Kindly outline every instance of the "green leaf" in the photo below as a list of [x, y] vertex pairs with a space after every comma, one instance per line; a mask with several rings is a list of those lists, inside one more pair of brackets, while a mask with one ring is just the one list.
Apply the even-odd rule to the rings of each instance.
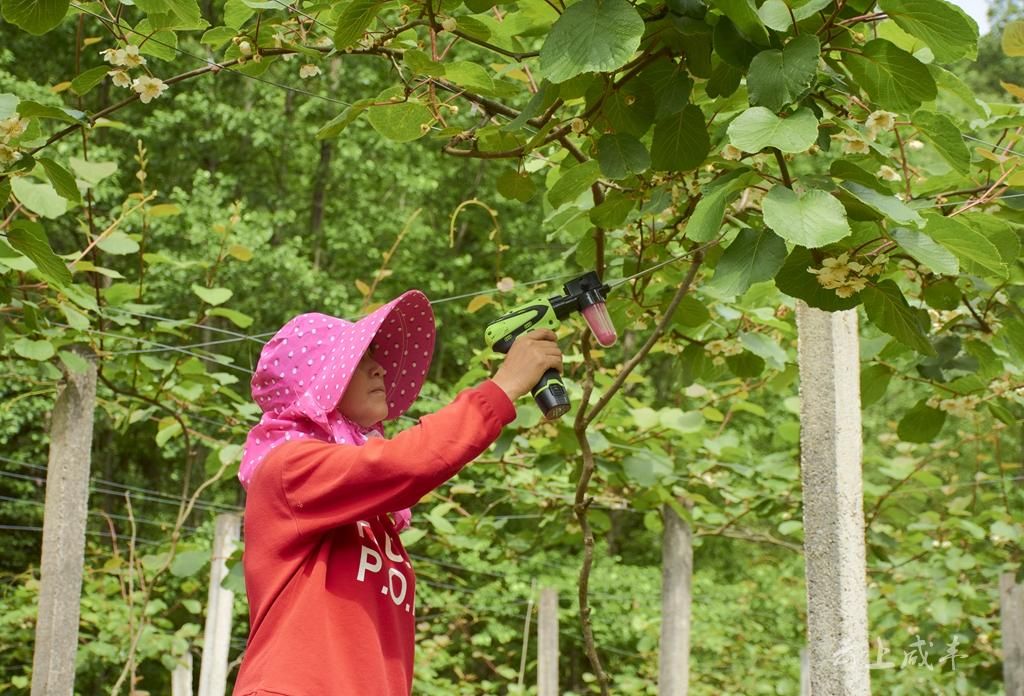
[[384, 5], [380, 0], [352, 0], [342, 7], [337, 20], [337, 27], [334, 37], [335, 49], [340, 51], [353, 45], [361, 39]]
[[182, 428], [180, 423], [175, 419], [171, 417], [167, 417], [160, 420], [158, 426], [158, 431], [155, 437], [155, 441], [158, 446], [162, 447], [172, 438], [182, 433]]
[[891, 231], [890, 236], [917, 261], [927, 266], [936, 273], [944, 275], [957, 275], [959, 271], [959, 265], [955, 256], [929, 236], [921, 232], [904, 228], [896, 228]]
[[316, 137], [319, 140], [329, 139], [337, 137], [363, 113], [368, 109], [370, 104], [377, 100], [371, 99], [365, 99], [356, 102], [350, 106], [346, 107], [344, 111], [326, 124], [317, 132]]
[[72, 170], [77, 177], [88, 183], [93, 185], [97, 184], [104, 179], [112, 175], [117, 171], [118, 167], [117, 163], [113, 162], [97, 162], [84, 160], [76, 157], [69, 157], [69, 163]]
[[406, 49], [403, 55], [403, 61], [410, 70], [417, 74], [439, 77], [444, 76], [446, 68], [443, 63], [433, 61], [424, 51], [413, 49]]
[[70, 88], [75, 94], [82, 95], [87, 93], [107, 76], [110, 66], [100, 66], [84, 71], [72, 80]]
[[876, 402], [884, 396], [892, 376], [892, 371], [889, 367], [882, 365], [871, 365], [866, 367], [862, 366], [860, 380], [861, 407], [865, 408]]
[[624, 134], [606, 134], [599, 139], [596, 146], [598, 159], [602, 174], [609, 179], [618, 180], [646, 171], [651, 166], [651, 158], [641, 142], [632, 135]]
[[759, 357], [773, 369], [783, 369], [787, 363], [788, 357], [783, 349], [774, 339], [763, 333], [744, 332], [739, 335], [741, 344], [752, 354]]
[[88, 317], [80, 312], [75, 307], [68, 303], [62, 303], [59, 308], [64, 315], [68, 325], [77, 330], [83, 331], [88, 329], [90, 323]]
[[12, 347], [17, 354], [27, 359], [39, 361], [43, 361], [48, 360], [56, 354], [55, 348], [51, 342], [47, 340], [31, 340], [26, 338], [22, 338], [13, 343]]
[[661, 426], [684, 434], [700, 432], [703, 428], [705, 424], [705, 420], [703, 416], [700, 412], [694, 411], [685, 412], [677, 408], [661, 409], [658, 413], [658, 420]]
[[768, 33], [757, 13], [755, 4], [750, 0], [711, 0], [709, 4], [723, 12], [732, 22], [741, 33], [749, 39], [761, 45], [767, 45], [769, 41]]
[[68, 200], [77, 203], [81, 203], [81, 196], [73, 175], [50, 158], [39, 158], [35, 161], [42, 165], [55, 189], [59, 195]]
[[625, 221], [629, 214], [636, 207], [636, 201], [619, 191], [613, 190], [606, 195], [604, 202], [590, 210], [589, 217], [593, 224], [604, 229], [613, 229], [618, 227]]
[[487, 69], [476, 63], [465, 61], [455, 61], [444, 66], [444, 74], [446, 78], [455, 84], [480, 94], [491, 95], [495, 94], [495, 83]]
[[903, 30], [927, 44], [939, 62], [950, 63], [963, 58], [976, 59], [978, 44], [978, 27], [974, 20], [958, 7], [943, 0], [880, 0], [879, 7]]
[[921, 311], [910, 307], [896, 283], [887, 279], [865, 288], [862, 292], [865, 311], [870, 321], [876, 326], [902, 343], [926, 355], [935, 355], [935, 351], [922, 329]]
[[236, 29], [229, 27], [215, 27], [206, 31], [202, 36], [200, 40], [200, 44], [208, 45], [215, 49], [219, 48], [231, 40], [237, 33]]
[[[395, 142], [410, 142], [425, 136], [434, 118], [427, 106], [416, 100], [411, 99], [398, 103], [368, 107], [368, 116], [371, 126], [384, 137]], [[394, 87], [384, 91], [377, 98], [377, 103], [389, 100], [401, 93], [401, 87]]]
[[748, 92], [751, 105], [760, 105], [777, 112], [784, 106], [794, 102], [812, 86], [817, 73], [818, 60], [820, 55], [820, 44], [815, 34], [802, 34], [794, 39], [781, 50], [769, 50], [760, 52], [751, 62], [747, 79]]
[[708, 242], [719, 233], [727, 206], [732, 202], [747, 185], [747, 177], [750, 169], [742, 168], [729, 173], [706, 186], [702, 197], [686, 225], [686, 238], [699, 243]]
[[763, 201], [764, 222], [781, 237], [787, 241], [809, 248], [818, 248], [837, 241], [851, 234], [844, 207], [835, 197], [820, 189], [809, 189], [802, 196], [782, 185], [775, 185]]
[[930, 608], [931, 614], [938, 624], [952, 625], [956, 626], [959, 625], [964, 615], [962, 603], [959, 599], [946, 597], [938, 597], [932, 601]]
[[628, 479], [640, 486], [646, 488], [656, 485], [662, 477], [672, 473], [671, 464], [664, 458], [651, 451], [644, 451], [629, 456], [623, 462], [623, 469]]
[[804, 300], [808, 305], [822, 310], [831, 312], [853, 308], [861, 302], [860, 293], [848, 298], [840, 298], [834, 290], [825, 288], [818, 283], [816, 276], [807, 270], [816, 266], [809, 249], [797, 245], [787, 258], [782, 268], [775, 276], [775, 283], [779, 290], [792, 297]]
[[914, 210], [894, 196], [884, 194], [851, 181], [844, 181], [839, 186], [859, 201], [879, 214], [899, 224], [908, 224], [921, 228], [924, 224], [924, 219]]
[[520, 173], [514, 170], [507, 170], [500, 175], [496, 181], [496, 187], [498, 192], [506, 198], [513, 200], [517, 200], [524, 203], [528, 202], [534, 194], [536, 187], [528, 173]]
[[800, 153], [805, 151], [816, 142], [818, 134], [818, 121], [810, 109], [802, 108], [785, 118], [781, 118], [765, 107], [755, 106], [746, 110], [730, 123], [727, 131], [730, 142], [736, 147], [745, 152], [756, 153], [767, 147], [774, 147], [786, 153]]
[[33, 261], [41, 275], [48, 280], [58, 285], [63, 286], [71, 284], [71, 274], [64, 262], [55, 254], [50, 246], [41, 224], [23, 219], [14, 222], [8, 231], [8, 241], [12, 247]]
[[241, 312], [225, 308], [218, 307], [205, 311], [208, 316], [217, 316], [226, 318], [240, 328], [245, 329], [252, 325], [254, 318]]
[[69, 0], [4, 0], [2, 6], [3, 17], [9, 22], [34, 35], [39, 35], [43, 34], [59, 25], [67, 13], [70, 4]]
[[910, 112], [918, 108], [924, 102], [934, 100], [937, 94], [936, 84], [926, 66], [909, 53], [884, 39], [874, 39], [863, 46], [861, 54], [842, 53], [842, 62], [849, 70], [856, 84], [860, 86], [878, 106], [898, 112]]
[[179, 577], [189, 577], [196, 574], [206, 565], [210, 558], [209, 551], [193, 550], [177, 553], [169, 568], [172, 575]]
[[922, 110], [913, 113], [912, 120], [913, 126], [919, 130], [921, 136], [927, 141], [933, 145], [938, 153], [953, 169], [961, 174], [967, 175], [970, 171], [971, 155], [960, 130], [951, 119], [943, 114]]
[[[638, 80], [633, 80], [607, 94], [601, 106], [600, 117], [595, 125], [601, 132], [611, 131], [641, 137], [649, 130], [657, 111], [655, 94], [652, 86]], [[588, 104], [604, 95], [603, 83], [596, 82], [588, 92]]]
[[16, 95], [8, 93], [0, 93], [0, 120], [6, 119], [17, 113], [17, 109], [20, 99]]
[[1021, 240], [1016, 231], [1005, 221], [992, 215], [981, 212], [971, 212], [964, 215], [957, 216], [957, 220], [967, 226], [975, 229], [989, 240], [997, 249], [1004, 264], [1012, 268], [1017, 262], [1021, 254]]
[[254, 10], [246, 5], [242, 0], [226, 0], [224, 7], [224, 24], [231, 29], [237, 30], [256, 13]]
[[233, 294], [232, 290], [225, 288], [207, 288], [194, 284], [190, 287], [196, 295], [205, 302], [212, 305], [217, 305], [222, 304], [228, 300]]
[[49, 183], [35, 183], [26, 177], [14, 177], [11, 181], [12, 190], [14, 194], [25, 208], [46, 218], [58, 218], [67, 211], [67, 200], [59, 195], [53, 185]]
[[794, 19], [799, 22], [812, 16], [832, 4], [832, 0], [812, 0], [795, 7], [789, 7], [787, 3], [782, 0], [767, 0], [758, 7], [758, 15], [767, 27], [780, 32], [788, 32]]
[[105, 252], [115, 255], [123, 255], [132, 254], [138, 252], [140, 248], [139, 244], [125, 233], [117, 229], [101, 241], [97, 243], [98, 247]]
[[704, 116], [700, 108], [694, 105], [688, 105], [679, 112], [663, 118], [655, 124], [651, 148], [653, 169], [659, 171], [689, 171], [695, 169], [702, 164], [710, 151], [710, 140]]
[[1004, 53], [1010, 57], [1024, 57], [1024, 20], [1015, 20], [1007, 23], [1003, 29], [1003, 33], [1001, 39], [1001, 46]]
[[78, 110], [66, 108], [61, 108], [40, 104], [36, 102], [24, 100], [18, 104], [17, 110], [20, 115], [25, 118], [40, 118], [56, 120], [74, 124], [80, 124], [84, 122], [85, 114]]
[[89, 366], [88, 361], [76, 353], [68, 351], [59, 351], [58, 356], [67, 369], [72, 372], [78, 374], [83, 374], [88, 370]]
[[999, 249], [983, 234], [971, 226], [961, 223], [957, 219], [939, 215], [928, 215], [924, 232], [955, 255], [964, 264], [964, 269], [982, 276], [1008, 277], [1008, 269], [1001, 256]]
[[587, 72], [607, 72], [620, 68], [630, 60], [639, 46], [646, 25], [637, 11], [627, 0], [581, 0], [569, 6], [553, 24], [540, 51], [540, 66], [544, 77], [553, 83], [559, 84]]
[[548, 199], [552, 206], [556, 208], [573, 201], [590, 188], [600, 178], [600, 164], [595, 160], [589, 160], [566, 171], [549, 190]]
[[745, 293], [753, 283], [769, 280], [774, 277], [784, 263], [787, 253], [785, 242], [769, 230], [761, 232], [746, 228], [741, 230], [737, 236], [724, 252], [719, 260], [712, 278], [706, 289], [717, 297], [722, 299], [734, 297]]
[[[667, 58], [660, 58], [645, 68], [638, 75], [637, 80], [645, 83], [650, 87], [655, 99], [656, 106], [655, 117], [660, 118], [677, 113], [686, 107], [689, 102], [693, 86], [693, 82], [684, 65]], [[623, 86], [631, 85], [632, 81]]]

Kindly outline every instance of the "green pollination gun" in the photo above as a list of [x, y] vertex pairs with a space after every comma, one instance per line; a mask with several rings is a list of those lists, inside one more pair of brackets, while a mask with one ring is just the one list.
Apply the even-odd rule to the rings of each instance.
[[[507, 353], [518, 336], [529, 331], [542, 328], [557, 329], [561, 321], [577, 312], [582, 314], [599, 344], [606, 347], [616, 343], [616, 331], [606, 308], [606, 297], [611, 288], [602, 282], [596, 272], [591, 271], [564, 284], [564, 295], [530, 302], [516, 308], [488, 324], [485, 330], [485, 340], [496, 352]], [[559, 418], [571, 409], [568, 394], [558, 370], [548, 369], [530, 392], [547, 420]]]

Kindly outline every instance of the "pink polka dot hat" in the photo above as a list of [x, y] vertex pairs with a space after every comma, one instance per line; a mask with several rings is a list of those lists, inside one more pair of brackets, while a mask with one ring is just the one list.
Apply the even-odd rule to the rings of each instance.
[[375, 357], [384, 369], [389, 421], [398, 418], [412, 405], [420, 391], [432, 358], [435, 340], [434, 316], [428, 298], [419, 290], [410, 290], [354, 323], [346, 320], [319, 313], [309, 313], [296, 316], [283, 326], [263, 348], [251, 384], [253, 398], [263, 412], [262, 420], [248, 434], [238, 478], [247, 487], [259, 465], [272, 449], [294, 439], [314, 439], [342, 444], [361, 445], [380, 428], [362, 429], [336, 410], [358, 364], [372, 342], [376, 347]]

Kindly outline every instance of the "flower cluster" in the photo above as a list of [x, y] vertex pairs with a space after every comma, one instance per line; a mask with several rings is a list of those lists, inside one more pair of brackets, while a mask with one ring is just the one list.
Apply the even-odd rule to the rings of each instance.
[[743, 348], [736, 342], [728, 341], [720, 339], [715, 339], [705, 344], [705, 350], [714, 357], [712, 361], [715, 365], [723, 365], [726, 357], [738, 355], [743, 352]]
[[16, 114], [8, 118], [0, 121], [0, 165], [8, 165], [21, 159], [22, 155], [11, 143], [25, 133], [30, 122]]
[[808, 272], [816, 275], [818, 283], [825, 288], [835, 290], [837, 295], [842, 298], [849, 298], [866, 287], [870, 276], [880, 275], [888, 260], [885, 255], [877, 255], [868, 266], [854, 261], [849, 261], [849, 252], [845, 252], [838, 257], [825, 259], [821, 269], [807, 268]]
[[968, 417], [975, 411], [982, 400], [980, 396], [972, 394], [962, 396], [942, 399], [937, 396], [931, 397], [927, 403], [928, 406], [945, 412], [957, 417]]
[[146, 75], [132, 79], [129, 70], [146, 65], [146, 59], [140, 54], [139, 47], [131, 43], [122, 48], [108, 48], [100, 52], [106, 62], [115, 68], [107, 73], [116, 87], [130, 88], [138, 94], [142, 103], [148, 103], [153, 99], [162, 95], [168, 88], [166, 84], [158, 78]]

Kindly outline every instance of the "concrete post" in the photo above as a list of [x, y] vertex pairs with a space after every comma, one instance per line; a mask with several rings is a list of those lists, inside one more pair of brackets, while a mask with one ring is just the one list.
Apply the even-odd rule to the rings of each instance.
[[1002, 638], [1004, 686], [1007, 696], [1024, 694], [1024, 585], [1015, 583], [1014, 573], [1003, 573], [1000, 578], [1000, 614]]
[[93, 362], [89, 361], [83, 373], [68, 372], [52, 413], [43, 528], [40, 591], [33, 660], [31, 696], [71, 696], [74, 690], [75, 660], [78, 642], [79, 610], [83, 572], [85, 532], [88, 506], [89, 480], [97, 372]]
[[690, 641], [691, 595], [693, 562], [692, 557], [692, 537], [688, 525], [670, 505], [663, 505], [664, 529], [663, 533], [662, 610], [659, 656], [659, 677], [658, 696], [686, 696], [688, 692], [688, 676]]
[[538, 696], [560, 696], [558, 677], [559, 647], [558, 608], [558, 597], [556, 588], [545, 587], [541, 589], [538, 610]]
[[224, 696], [226, 689], [231, 627], [234, 593], [221, 587], [221, 582], [227, 573], [226, 560], [232, 553], [239, 538], [241, 519], [239, 515], [229, 513], [217, 515], [215, 522], [215, 536], [212, 556], [207, 609], [198, 696]]
[[860, 369], [856, 310], [828, 313], [797, 302], [801, 412], [801, 458], [803, 485], [805, 554], [808, 607], [808, 637], [811, 692], [814, 696], [869, 696], [870, 688], [866, 588], [866, 570], [861, 470], [862, 446], [859, 382]]
[[172, 672], [172, 696], [192, 696], [193, 668], [193, 659], [190, 651], [184, 655], [182, 659]]

